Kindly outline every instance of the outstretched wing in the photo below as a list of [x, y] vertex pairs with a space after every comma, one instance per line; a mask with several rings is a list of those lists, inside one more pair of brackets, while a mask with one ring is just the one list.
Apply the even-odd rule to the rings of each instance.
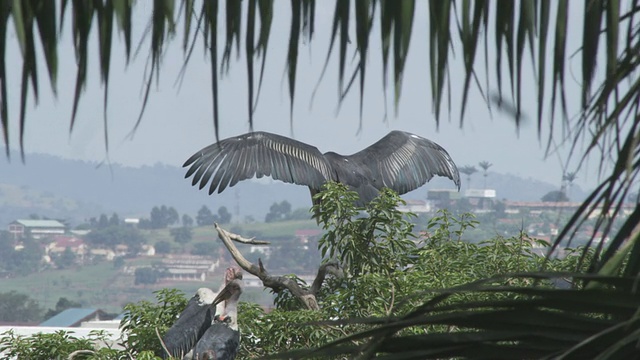
[[367, 148], [348, 157], [350, 161], [355, 162], [371, 171], [371, 184], [379, 189], [386, 187], [391, 189], [400, 194], [406, 193], [423, 185], [436, 175], [447, 177], [453, 181], [459, 189], [460, 185], [460, 178], [458, 168], [446, 150], [436, 143], [417, 135], [401, 131], [392, 131], [380, 140]]
[[231, 187], [239, 181], [256, 177], [270, 176], [274, 179], [318, 189], [323, 183], [333, 178], [331, 167], [317, 148], [283, 136], [265, 132], [253, 132], [239, 136], [225, 139], [204, 148], [196, 153], [187, 160], [183, 167], [189, 166], [185, 179], [193, 175], [192, 185], [199, 184], [199, 189], [203, 188], [210, 182], [209, 195], [218, 189], [218, 193], [222, 192], [227, 186]]

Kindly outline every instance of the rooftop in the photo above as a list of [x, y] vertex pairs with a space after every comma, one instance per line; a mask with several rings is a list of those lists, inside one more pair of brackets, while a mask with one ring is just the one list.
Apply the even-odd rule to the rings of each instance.
[[14, 221], [26, 227], [35, 228], [63, 228], [66, 226], [60, 222], [56, 220], [41, 220], [21, 219]]
[[79, 326], [82, 321], [90, 320], [103, 312], [97, 309], [85, 308], [69, 308], [41, 323], [39, 326], [52, 327], [70, 327]]

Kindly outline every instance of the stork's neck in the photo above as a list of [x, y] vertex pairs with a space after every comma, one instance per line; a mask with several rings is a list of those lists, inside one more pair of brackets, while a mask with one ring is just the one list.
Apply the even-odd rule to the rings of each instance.
[[237, 315], [237, 304], [238, 304], [237, 300], [233, 299], [226, 301], [225, 308], [223, 316], [225, 318], [230, 318], [230, 321], [228, 325], [230, 328], [236, 331], [238, 330]]

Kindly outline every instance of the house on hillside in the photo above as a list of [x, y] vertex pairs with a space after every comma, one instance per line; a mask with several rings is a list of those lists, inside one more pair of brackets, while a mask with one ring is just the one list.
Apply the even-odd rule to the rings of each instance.
[[24, 220], [20, 219], [14, 221], [9, 224], [8, 231], [12, 234], [15, 239], [30, 235], [36, 239], [58, 235], [64, 235], [66, 230], [64, 224], [56, 220]]
[[108, 314], [99, 309], [83, 308], [69, 308], [50, 318], [39, 324], [39, 326], [46, 327], [80, 327], [83, 322], [103, 320], [110, 320]]
[[46, 246], [45, 250], [47, 254], [56, 253], [63, 253], [68, 247], [76, 255], [81, 256], [86, 252], [87, 248], [83, 240], [77, 237], [73, 236], [58, 235], [53, 238], [53, 241]]

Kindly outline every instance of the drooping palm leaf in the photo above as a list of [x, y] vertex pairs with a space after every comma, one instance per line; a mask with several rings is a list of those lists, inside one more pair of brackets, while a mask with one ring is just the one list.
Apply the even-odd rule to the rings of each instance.
[[[514, 274], [485, 280], [451, 289], [432, 291], [431, 300], [405, 315], [396, 317], [339, 320], [329, 323], [335, 326], [350, 324], [371, 325], [370, 329], [343, 338], [321, 348], [297, 351], [278, 355], [273, 358], [295, 357], [300, 358], [342, 355], [352, 358], [414, 359], [469, 358], [475, 359], [578, 358], [596, 358], [600, 355], [604, 358], [633, 358], [640, 351], [634, 346], [640, 337], [640, 320], [636, 313], [640, 303], [640, 294], [623, 290], [635, 283], [634, 277], [625, 277], [561, 273], [536, 273], [532, 274]], [[492, 284], [506, 278], [548, 279], [570, 276], [576, 281], [587, 281], [600, 283], [601, 287], [589, 290], [575, 288], [564, 290], [545, 288], [505, 286]], [[508, 294], [517, 295], [517, 298], [474, 301], [446, 301], [462, 293]], [[450, 331], [419, 331], [420, 327], [427, 328], [435, 325], [446, 325]], [[407, 328], [409, 332], [399, 333]]]

